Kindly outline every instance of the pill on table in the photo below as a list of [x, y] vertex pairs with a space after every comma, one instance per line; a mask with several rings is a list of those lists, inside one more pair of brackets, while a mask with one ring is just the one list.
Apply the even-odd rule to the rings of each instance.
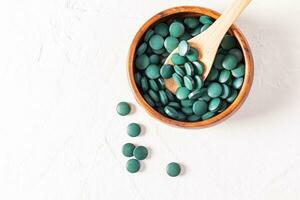
[[131, 159], [127, 161], [127, 163], [126, 167], [128, 171], [128, 172], [133, 173], [135, 173], [139, 171], [140, 167], [140, 162], [138, 160], [134, 159]]
[[133, 152], [135, 148], [135, 145], [131, 143], [127, 143], [123, 145], [122, 148], [122, 154], [127, 157], [131, 157], [133, 156]]
[[129, 114], [131, 110], [130, 105], [126, 102], [120, 102], [119, 104], [118, 102], [117, 108], [117, 110], [116, 108], [118, 114], [122, 116], [125, 116]]
[[178, 176], [180, 174], [181, 170], [181, 168], [179, 164], [175, 162], [172, 162], [168, 164], [166, 168], [166, 171], [169, 176], [174, 177]]
[[133, 156], [138, 160], [144, 160], [148, 155], [148, 151], [146, 147], [142, 146], [138, 146], [137, 148], [136, 146], [133, 152]]

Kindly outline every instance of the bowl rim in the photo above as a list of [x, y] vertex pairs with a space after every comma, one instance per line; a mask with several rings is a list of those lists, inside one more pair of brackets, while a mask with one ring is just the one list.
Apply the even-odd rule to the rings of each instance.
[[148, 104], [143, 97], [139, 91], [134, 78], [134, 66], [135, 52], [138, 45], [143, 36], [146, 32], [149, 29], [155, 24], [167, 17], [178, 14], [203, 15], [207, 15], [215, 19], [219, 17], [220, 13], [208, 8], [195, 6], [180, 6], [176, 7], [170, 8], [160, 12], [149, 19], [140, 27], [133, 40], [131, 44], [128, 52], [127, 67], [127, 73], [130, 86], [136, 100], [146, 111], [150, 116], [168, 125], [186, 128], [199, 128], [208, 127], [216, 124], [221, 122], [229, 117], [241, 107], [248, 95], [253, 81], [254, 71], [254, 66], [253, 57], [251, 52], [250, 47], [245, 37], [237, 26], [234, 24], [231, 26], [229, 32], [234, 35], [237, 39], [242, 49], [245, 63], [245, 69], [244, 82], [242, 87], [237, 97], [231, 105], [222, 112], [207, 120], [194, 122], [188, 122], [178, 121], [164, 116], [157, 111]]

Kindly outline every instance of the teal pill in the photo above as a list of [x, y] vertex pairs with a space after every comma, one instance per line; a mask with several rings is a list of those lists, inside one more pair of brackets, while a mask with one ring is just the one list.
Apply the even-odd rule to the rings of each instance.
[[211, 97], [209, 96], [207, 90], [208, 92], [207, 88], [202, 88], [200, 89], [201, 91], [201, 95], [199, 99], [200, 100], [202, 100], [208, 102], [211, 100]]
[[175, 73], [172, 75], [172, 77], [178, 87], [182, 87], [184, 83], [182, 78], [179, 74]]
[[160, 90], [159, 93], [159, 97], [160, 101], [162, 104], [163, 105], [169, 104], [168, 103], [168, 98], [166, 92], [164, 90]]
[[210, 97], [213, 98], [219, 97], [222, 93], [223, 89], [221, 84], [214, 82], [212, 83], [211, 83], [208, 85], [207, 92]]
[[156, 34], [158, 34], [162, 36], [162, 37], [166, 37], [169, 33], [169, 32], [168, 28], [169, 29], [168, 25], [164, 23], [161, 23], [157, 25], [154, 30]]
[[185, 57], [181, 56], [177, 53], [176, 53], [172, 55], [171, 60], [174, 65], [182, 65], [187, 61]]
[[204, 70], [204, 64], [198, 61], [193, 61], [195, 62], [192, 62], [195, 68], [194, 67], [195, 73], [195, 74], [202, 75]]
[[150, 47], [154, 50], [158, 50], [162, 49], [162, 48], [164, 44], [164, 40], [162, 36], [157, 34], [152, 36], [151, 37], [149, 41], [149, 43]]
[[225, 35], [221, 43], [221, 47], [226, 50], [228, 50], [234, 48], [236, 45], [236, 41], [235, 37], [234, 37], [230, 35]]
[[166, 106], [164, 109], [165, 113], [170, 117], [173, 118], [177, 118], [178, 116], [178, 112], [174, 108], [170, 106]]
[[169, 90], [165, 90], [166, 93], [169, 101], [175, 101], [175, 97]]
[[192, 91], [188, 96], [189, 99], [193, 100], [201, 97], [202, 93], [203, 92], [199, 89], [195, 89], [197, 90]]
[[165, 84], [164, 79], [160, 78], [159, 78], [157, 79], [157, 83], [160, 89], [165, 89]]
[[188, 62], [184, 64], [184, 68], [187, 75], [192, 76], [194, 76], [195, 71], [194, 68], [193, 64], [189, 62]]
[[181, 102], [180, 102], [183, 107], [192, 107], [195, 101], [196, 100], [189, 99], [185, 99], [187, 100], [181, 100]]
[[154, 54], [150, 56], [149, 59], [151, 64], [159, 64], [160, 62], [160, 56], [159, 56], [155, 54]]
[[122, 154], [127, 157], [131, 157], [133, 156], [133, 152], [135, 148], [135, 147], [136, 146], [131, 143], [127, 143], [123, 145], [122, 148]]
[[118, 114], [122, 116], [125, 116], [129, 114], [131, 110], [130, 105], [126, 102], [122, 102], [118, 103], [118, 104], [116, 109]]
[[178, 115], [176, 119], [180, 121], [184, 121], [186, 119], [186, 115], [184, 113], [180, 112], [178, 112]]
[[232, 84], [233, 88], [238, 89], [240, 89], [242, 87], [244, 79], [243, 77], [239, 77], [241, 78], [234, 79]]
[[204, 83], [204, 82], [200, 76], [199, 75], [195, 75], [194, 77], [195, 83], [195, 89], [201, 89], [203, 87]]
[[190, 47], [187, 41], [183, 40], [179, 42], [178, 47], [178, 51], [180, 56], [185, 56], [188, 52], [190, 49]]
[[201, 32], [202, 26], [199, 26], [197, 27], [190, 32], [193, 37], [194, 35], [194, 37], [200, 34]]
[[140, 88], [141, 84], [141, 79], [142, 77], [140, 73], [138, 72], [136, 72], [134, 76], [135, 81], [138, 87], [139, 86]]
[[156, 92], [151, 89], [148, 91], [148, 93], [152, 100], [156, 102], [160, 102], [159, 97], [157, 93], [158, 92]]
[[219, 96], [223, 99], [225, 99], [229, 97], [231, 91], [230, 90], [229, 86], [225, 84], [222, 84], [223, 91], [221, 96]]
[[164, 47], [166, 48], [167, 52], [171, 53], [174, 49], [176, 49], [179, 43], [178, 39], [174, 37], [170, 36], [166, 38], [164, 42]]
[[180, 41], [184, 40], [188, 41], [187, 40], [191, 39], [192, 36], [188, 33], [186, 31], [179, 39]]
[[202, 117], [197, 115], [193, 114], [195, 115], [191, 115], [187, 117], [187, 121], [194, 122], [199, 121], [201, 118]]
[[139, 146], [135, 148], [133, 152], [133, 156], [138, 160], [144, 160], [148, 155], [148, 151], [146, 147], [142, 146]]
[[224, 83], [228, 81], [231, 76], [231, 74], [229, 70], [223, 69], [224, 70], [220, 70], [222, 71], [220, 72], [218, 80], [220, 83]]
[[236, 78], [240, 78], [240, 77], [244, 76], [245, 72], [245, 65], [243, 64], [239, 64], [235, 69], [231, 70], [231, 74]]
[[153, 64], [150, 64], [146, 69], [145, 71], [145, 75], [149, 78], [151, 79], [155, 79], [159, 77], [160, 77], [160, 70], [158, 66]]
[[223, 112], [227, 107], [228, 104], [226, 103], [228, 102], [222, 101], [222, 104], [218, 110], [219, 113]]
[[192, 29], [196, 28], [199, 24], [199, 20], [197, 20], [197, 18], [192, 17], [188, 17], [184, 19], [184, 23], [188, 28]]
[[152, 35], [153, 36], [154, 35], [154, 31], [151, 29], [147, 31], [145, 35], [144, 40], [146, 42], [148, 42]]
[[137, 55], [139, 56], [145, 53], [147, 49], [147, 45], [145, 42], [141, 44], [137, 50]]
[[235, 56], [236, 57], [238, 62], [242, 61], [243, 57], [243, 54], [241, 50], [236, 48], [235, 49], [231, 49], [228, 53]]
[[202, 120], [206, 120], [214, 116], [215, 114], [215, 112], [212, 112], [210, 111], [208, 112], [203, 115], [202, 115], [201, 119], [202, 117]]
[[213, 23], [213, 19], [205, 15], [202, 15], [199, 19], [199, 21], [203, 24], [212, 24]]
[[141, 80], [141, 87], [144, 92], [148, 91], [149, 87], [148, 80], [146, 77], [142, 77]]
[[183, 79], [184, 81], [184, 85], [187, 89], [191, 91], [192, 90], [194, 89], [195, 85], [195, 83], [192, 77], [188, 75], [186, 75], [186, 77], [185, 75]]
[[181, 110], [184, 114], [189, 115], [193, 115], [194, 113], [192, 109], [192, 107], [182, 107]]
[[135, 123], [130, 123], [127, 127], [127, 134], [132, 137], [136, 137], [139, 136], [141, 132], [141, 128], [139, 124]]
[[208, 110], [214, 112], [218, 110], [222, 104], [222, 102], [220, 98], [216, 98], [212, 99], [209, 103], [208, 108]]
[[170, 102], [169, 101], [168, 106], [170, 106], [176, 109], [180, 109], [181, 107], [181, 105], [177, 102]]
[[198, 101], [194, 102], [193, 107], [192, 106], [193, 111], [196, 115], [201, 116], [205, 113], [206, 113], [208, 108], [208, 105], [205, 101], [201, 100], [196, 100]]
[[223, 68], [228, 70], [232, 70], [232, 69], [236, 68], [236, 67], [238, 63], [237, 58], [233, 55], [229, 55], [231, 54], [227, 55], [224, 59], [222, 63]]
[[181, 168], [179, 164], [175, 162], [172, 162], [168, 164], [166, 168], [166, 171], [169, 176], [174, 177], [178, 176], [180, 174], [181, 170]]
[[147, 103], [152, 107], [156, 106], [155, 105], [155, 103], [152, 99], [148, 94], [144, 94], [143, 96]]
[[182, 77], [184, 77], [186, 74], [184, 68], [180, 67], [182, 66], [176, 65], [174, 67], [175, 72]]
[[169, 65], [163, 65], [160, 70], [160, 74], [162, 78], [166, 79], [171, 78], [173, 73], [174, 73], [174, 69], [173, 66]]
[[179, 22], [174, 22], [170, 25], [169, 29], [170, 35], [174, 37], [179, 37], [183, 35], [185, 31], [185, 28], [183, 24]]
[[155, 80], [150, 79], [148, 82], [151, 89], [154, 91], [158, 92], [159, 90], [158, 84], [157, 84]]
[[208, 75], [207, 78], [208, 81], [214, 81], [218, 78], [219, 74], [219, 71], [215, 68], [211, 68], [211, 70]]
[[233, 89], [230, 96], [225, 100], [229, 103], [232, 103], [236, 98], [238, 94], [237, 90]]
[[152, 49], [153, 53], [160, 55], [164, 54], [166, 52], [165, 48], [162, 48], [158, 50]]
[[187, 98], [190, 93], [190, 91], [185, 87], [181, 87], [177, 88], [176, 92], [176, 96], [179, 100], [183, 100]]
[[146, 69], [147, 67], [150, 63], [149, 57], [147, 55], [143, 54], [143, 55], [137, 57], [136, 60], [135, 64], [137, 69], [142, 70]]
[[127, 161], [127, 163], [126, 167], [128, 171], [128, 172], [133, 173], [135, 173], [139, 171], [140, 167], [140, 162], [138, 160], [134, 159], [131, 159]]
[[190, 49], [186, 56], [187, 59], [192, 62], [197, 61], [198, 61], [199, 54], [197, 50], [194, 48], [190, 48]]
[[213, 66], [218, 69], [223, 69], [222, 65], [223, 59], [224, 61], [225, 56], [221, 54], [217, 54], [214, 60]]
[[206, 25], [202, 26], [201, 31], [200, 29], [201, 33], [208, 29], [209, 28], [211, 24], [204, 24]]

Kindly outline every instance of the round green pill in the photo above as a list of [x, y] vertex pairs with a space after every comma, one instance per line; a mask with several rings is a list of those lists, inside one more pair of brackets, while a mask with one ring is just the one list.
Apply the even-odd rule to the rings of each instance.
[[174, 80], [178, 87], [182, 87], [184, 83], [182, 77], [176, 73], [175, 72], [172, 76], [173, 80]]
[[174, 108], [170, 106], [166, 106], [164, 109], [165, 113], [170, 117], [173, 118], [177, 118], [178, 116], [178, 112]]
[[136, 83], [140, 88], [141, 84], [141, 77], [142, 79], [141, 73], [137, 72], [136, 72], [134, 76], [134, 78]]
[[165, 89], [165, 84], [164, 79], [160, 78], [159, 78], [157, 79], [157, 83], [160, 89]]
[[202, 75], [204, 70], [204, 64], [198, 61], [193, 61], [195, 62], [192, 62], [195, 67], [194, 70], [195, 70], [195, 74]]
[[160, 70], [160, 74], [162, 78], [166, 79], [171, 78], [173, 73], [174, 73], [174, 68], [170, 65], [163, 65]]
[[135, 173], [139, 171], [140, 167], [140, 162], [138, 160], [134, 159], [131, 159], [127, 161], [127, 163], [126, 167], [128, 171], [128, 172], [133, 173]]
[[160, 90], [159, 93], [159, 97], [160, 101], [162, 104], [163, 105], [169, 104], [168, 103], [168, 98], [166, 92], [164, 90]]
[[160, 55], [164, 54], [166, 52], [165, 48], [162, 48], [158, 50], [152, 49], [153, 53]]
[[179, 37], [183, 35], [185, 31], [185, 28], [183, 24], [179, 22], [176, 22], [176, 21], [172, 23], [169, 28], [170, 35], [174, 37]]
[[161, 35], [162, 37], [166, 37], [169, 33], [169, 32], [168, 28], [169, 29], [168, 25], [164, 23], [161, 23], [157, 25], [154, 29], [155, 33]]
[[228, 70], [224, 69], [220, 72], [218, 80], [220, 83], [224, 83], [228, 81], [231, 75], [230, 71]]
[[153, 64], [151, 64], [146, 68], [145, 73], [145, 74], [148, 78], [153, 79], [155, 79], [159, 77], [160, 75], [160, 70], [158, 66]]
[[176, 65], [174, 67], [175, 72], [182, 77], [184, 77], [186, 73], [185, 72], [184, 68], [180, 67], [182, 66]]
[[187, 99], [185, 100], [181, 100], [181, 102], [180, 102], [183, 107], [189, 107], [193, 106], [194, 102], [196, 101], [192, 99]]
[[242, 87], [244, 79], [243, 77], [239, 77], [241, 78], [234, 79], [232, 84], [233, 88], [238, 89], [240, 89]]
[[169, 176], [174, 177], [178, 176], [180, 174], [181, 170], [181, 168], [179, 164], [175, 162], [172, 162], [168, 164], [166, 168], [166, 171]]
[[184, 64], [184, 67], [187, 75], [192, 76], [194, 76], [195, 71], [194, 68], [193, 64], [189, 62], [188, 62]]
[[209, 28], [211, 24], [204, 24], [206, 25], [202, 26], [201, 31], [200, 29], [201, 33], [208, 29]]
[[138, 160], [144, 160], [148, 155], [148, 151], [146, 147], [142, 146], [139, 146], [135, 148], [133, 152], [134, 157]]
[[144, 39], [145, 42], [148, 42], [151, 37], [152, 36], [153, 36], [155, 32], [151, 29], [149, 29], [146, 33]]
[[158, 92], [159, 90], [158, 84], [157, 84], [155, 80], [150, 79], [148, 82], [151, 89], [154, 91]]
[[213, 22], [212, 18], [208, 17], [210, 16], [202, 15], [199, 19], [199, 21], [203, 24], [212, 24]]
[[207, 92], [210, 97], [213, 98], [219, 97], [222, 93], [223, 89], [221, 84], [214, 82], [212, 83], [211, 83], [208, 85]]
[[236, 68], [236, 67], [238, 63], [238, 62], [237, 58], [233, 55], [229, 55], [231, 54], [227, 55], [224, 59], [222, 63], [223, 68], [228, 69], [226, 70], [231, 70], [235, 68]]
[[221, 47], [226, 50], [228, 50], [234, 48], [236, 45], [236, 41], [235, 37], [234, 37], [230, 35], [225, 35], [221, 43]]
[[190, 48], [190, 49], [186, 56], [188, 60], [192, 62], [197, 61], [198, 61], [199, 54], [197, 50], [194, 48]]
[[201, 89], [203, 87], [204, 83], [204, 82], [200, 76], [199, 75], [195, 75], [194, 77], [195, 83], [195, 89]]
[[166, 38], [164, 42], [164, 46], [169, 53], [170, 53], [175, 49], [176, 49], [179, 43], [178, 39], [174, 37], [170, 36]]
[[229, 86], [225, 84], [222, 84], [223, 91], [221, 96], [219, 96], [223, 99], [225, 99], [229, 97], [231, 91], [230, 90]]
[[235, 69], [231, 70], [231, 74], [236, 78], [240, 78], [240, 77], [244, 76], [245, 72], [245, 65], [243, 64], [239, 64]]
[[145, 42], [141, 44], [137, 50], [137, 55], [139, 56], [145, 53], [147, 49], [147, 45]]
[[212, 99], [209, 103], [208, 108], [208, 110], [214, 112], [218, 110], [222, 104], [222, 102], [220, 98], [216, 98]]
[[192, 107], [182, 107], [181, 110], [184, 114], [189, 115], [193, 115], [194, 113], [192, 109]]
[[235, 56], [237, 58], [238, 62], [242, 61], [243, 57], [243, 54], [241, 50], [236, 48], [235, 49], [231, 49], [228, 53]]
[[188, 17], [184, 19], [184, 23], [188, 28], [192, 29], [196, 28], [199, 24], [199, 20], [197, 20], [197, 18], [192, 17]]
[[222, 104], [218, 110], [219, 113], [223, 112], [227, 107], [227, 105], [228, 105], [226, 101], [222, 101]]
[[194, 113], [199, 116], [200, 116], [207, 112], [208, 106], [206, 102], [201, 100], [199, 100], [194, 103], [192, 108]]
[[131, 143], [127, 143], [123, 145], [122, 148], [122, 154], [127, 157], [131, 157], [133, 156], [133, 152], [135, 148], [135, 145]]
[[185, 57], [181, 56], [177, 53], [174, 53], [171, 58], [172, 63], [176, 65], [182, 65], [187, 61]]
[[165, 90], [166, 93], [169, 101], [175, 101], [175, 97], [169, 90]]
[[238, 94], [237, 90], [233, 89], [230, 96], [225, 100], [229, 103], [232, 103], [236, 98]]
[[136, 137], [139, 136], [141, 132], [141, 128], [139, 124], [135, 123], [130, 123], [127, 127], [127, 134], [132, 137]]
[[181, 107], [179, 103], [177, 102], [170, 102], [169, 101], [168, 106], [170, 106], [176, 109], [180, 109]]
[[152, 54], [149, 58], [151, 64], [159, 64], [160, 60], [160, 56], [156, 55], [157, 54]]
[[192, 77], [188, 75], [186, 75], [186, 77], [185, 75], [183, 79], [184, 81], [184, 85], [187, 89], [191, 91], [192, 90], [194, 89], [195, 85], [195, 83]]
[[160, 102], [159, 97], [157, 93], [151, 89], [149, 89], [148, 93], [150, 97], [151, 97], [153, 101], [158, 102]]
[[221, 54], [217, 54], [214, 61], [213, 66], [218, 69], [223, 69], [222, 64], [223, 60], [225, 56]]
[[179, 100], [183, 100], [187, 98], [190, 93], [190, 91], [185, 87], [178, 87], [176, 91], [176, 96]]
[[162, 36], [157, 34], [156, 34], [152, 36], [151, 37], [149, 41], [149, 44], [152, 49], [154, 50], [158, 50], [162, 49], [162, 48], [164, 44], [164, 40]]
[[193, 100], [198, 98], [201, 97], [202, 93], [201, 89], [197, 89], [193, 91], [188, 95], [189, 100], [190, 99]]
[[190, 49], [190, 47], [187, 41], [183, 40], [179, 42], [178, 47], [178, 51], [180, 56], [185, 56], [188, 52]]
[[148, 80], [146, 77], [142, 77], [141, 80], [141, 87], [144, 92], [148, 91], [149, 87]]
[[147, 103], [152, 107], [156, 106], [155, 105], [155, 103], [152, 99], [148, 94], [144, 94], [143, 96]]
[[122, 116], [125, 116], [129, 114], [131, 110], [130, 105], [126, 102], [120, 102], [119, 104], [118, 102], [117, 108], [117, 110], [116, 108], [118, 114]]
[[207, 77], [207, 80], [210, 81], [214, 81], [218, 78], [219, 74], [219, 72], [216, 68], [212, 68]]
[[143, 54], [143, 55], [137, 57], [135, 63], [137, 69], [142, 70], [146, 69], [147, 67], [150, 63], [149, 57], [147, 55]]
[[206, 120], [214, 116], [215, 114], [215, 112], [212, 112], [210, 111], [208, 112], [203, 115], [202, 115], [201, 119], [202, 117], [202, 120]]
[[197, 27], [190, 32], [192, 36], [196, 36], [201, 33], [202, 26], [199, 26]]
[[198, 121], [201, 119], [201, 116], [195, 115], [196, 114], [192, 115], [191, 115], [187, 117], [187, 121], [193, 122]]

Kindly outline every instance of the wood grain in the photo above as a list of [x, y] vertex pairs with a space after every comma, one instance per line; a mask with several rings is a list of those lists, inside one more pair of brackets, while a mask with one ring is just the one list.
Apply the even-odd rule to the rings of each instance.
[[187, 128], [201, 128], [210, 126], [218, 123], [226, 119], [236, 111], [243, 103], [248, 95], [252, 84], [254, 73], [254, 66], [252, 54], [248, 43], [246, 39], [237, 26], [233, 24], [230, 28], [229, 33], [236, 37], [242, 49], [244, 55], [245, 65], [245, 72], [244, 83], [236, 99], [226, 110], [219, 114], [209, 119], [204, 121], [194, 122], [185, 122], [179, 121], [166, 117], [162, 115], [150, 106], [144, 99], [139, 91], [134, 79], [134, 64], [135, 52], [137, 47], [142, 39], [143, 36], [148, 29], [153, 27], [154, 25], [163, 21], [167, 21], [171, 19], [184, 17], [191, 16], [197, 16], [206, 15], [216, 19], [221, 15], [217, 12], [207, 8], [191, 6], [179, 6], [181, 7], [176, 7], [165, 10], [155, 15], [147, 21], [142, 26], [137, 33], [134, 38], [129, 49], [127, 64], [128, 76], [129, 82], [135, 98], [140, 105], [146, 110], [146, 112], [154, 118], [162, 122], [173, 126], [177, 126]]

